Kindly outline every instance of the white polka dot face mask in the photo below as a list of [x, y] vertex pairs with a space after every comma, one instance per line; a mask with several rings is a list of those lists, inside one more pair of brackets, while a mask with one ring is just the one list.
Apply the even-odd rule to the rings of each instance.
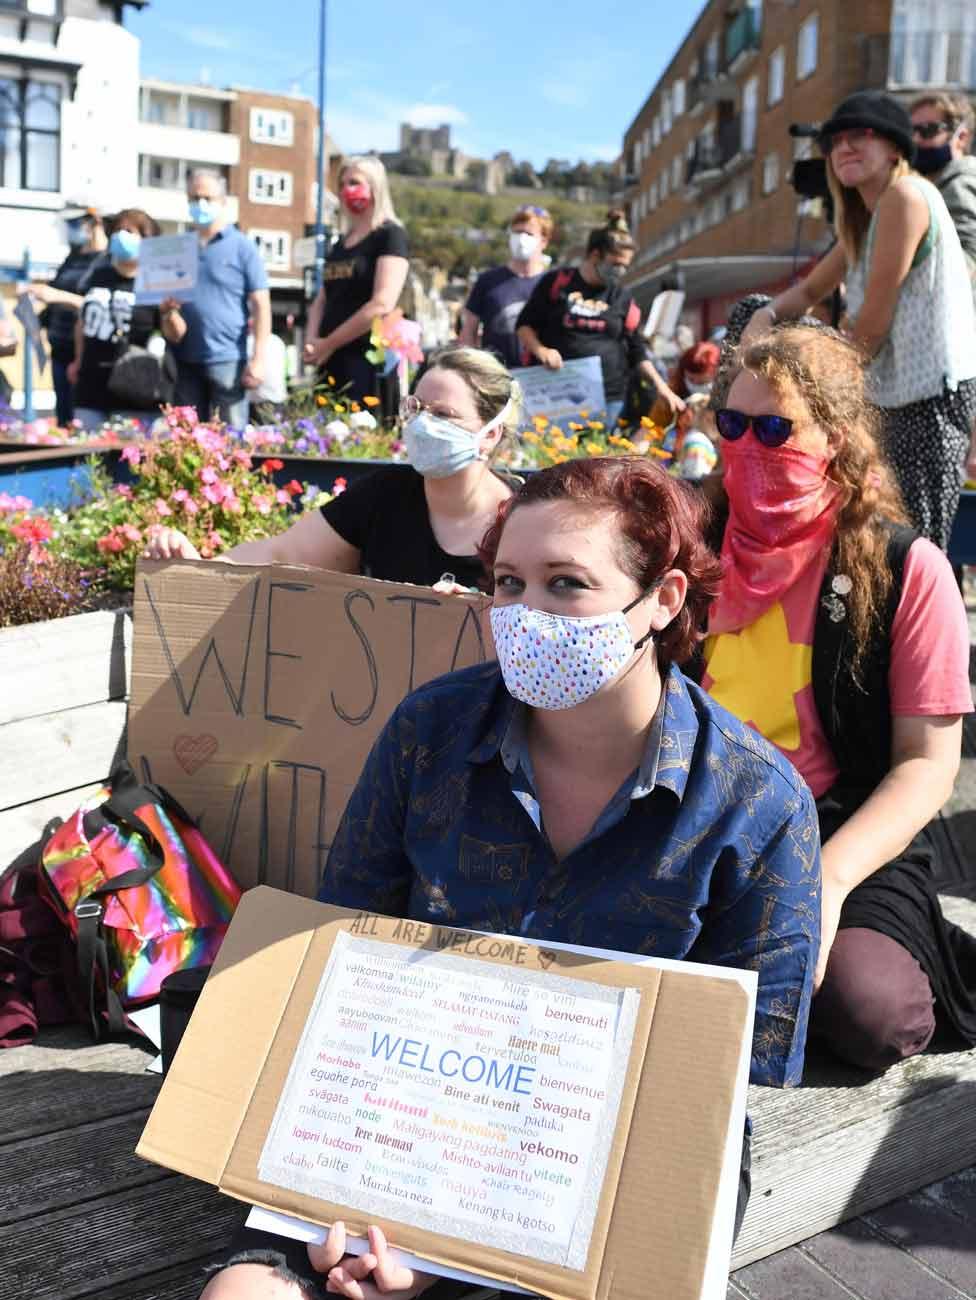
[[646, 592], [624, 610], [586, 617], [562, 617], [520, 604], [493, 606], [490, 615], [497, 656], [507, 690], [512, 696], [530, 706], [543, 709], [572, 708], [594, 695], [628, 664], [636, 651], [652, 636], [650, 632], [636, 644], [625, 614], [645, 597]]

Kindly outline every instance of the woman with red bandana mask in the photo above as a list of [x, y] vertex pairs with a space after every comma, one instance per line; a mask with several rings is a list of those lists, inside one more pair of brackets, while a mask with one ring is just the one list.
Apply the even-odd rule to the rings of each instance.
[[850, 1063], [877, 1070], [924, 1049], [939, 1024], [969, 1044], [976, 1043], [976, 989], [967, 988], [959, 972], [976, 969], [972, 942], [944, 921], [938, 904], [939, 848], [928, 827], [952, 791], [960, 760], [962, 715], [971, 712], [968, 626], [962, 601], [946, 556], [910, 529], [890, 470], [880, 457], [875, 439], [877, 413], [866, 399], [864, 366], [855, 347], [832, 329], [800, 325], [779, 328], [743, 349], [718, 411], [729, 511], [722, 547], [724, 571], [720, 592], [710, 611], [703, 683], [720, 703], [778, 747], [805, 778], [817, 801], [823, 847], [822, 940], [810, 1032]]
[[379, 395], [378, 372], [366, 355], [373, 321], [392, 313], [400, 298], [409, 268], [407, 237], [395, 214], [385, 169], [377, 157], [348, 158], [339, 174], [342, 234], [326, 255], [323, 285], [309, 309], [305, 360], [317, 366], [323, 380], [329, 378], [353, 400]]

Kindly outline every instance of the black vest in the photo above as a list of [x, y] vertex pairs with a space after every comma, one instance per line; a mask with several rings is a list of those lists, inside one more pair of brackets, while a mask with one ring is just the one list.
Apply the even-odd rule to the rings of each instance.
[[854, 648], [843, 599], [832, 587], [837, 573], [832, 555], [819, 595], [813, 639], [812, 682], [816, 710], [840, 771], [836, 784], [829, 793], [850, 812], [859, 807], [888, 773], [891, 766], [892, 725], [889, 684], [892, 629], [902, 591], [905, 561], [917, 534], [908, 526], [886, 523], [891, 586], [860, 664], [859, 680], [855, 680], [852, 668]]

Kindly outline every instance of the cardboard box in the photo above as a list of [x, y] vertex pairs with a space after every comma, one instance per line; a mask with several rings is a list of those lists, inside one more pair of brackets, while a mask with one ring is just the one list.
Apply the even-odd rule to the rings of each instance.
[[[143, 1158], [208, 1182], [241, 1200], [323, 1225], [342, 1217], [351, 1233], [363, 1235], [368, 1221], [379, 1222], [394, 1243], [420, 1257], [566, 1300], [698, 1300], [725, 1295], [744, 1115], [756, 980], [755, 974], [652, 959], [609, 961], [561, 946], [537, 947], [519, 939], [477, 944], [479, 936], [333, 908], [261, 886], [244, 896], [137, 1149]], [[452, 959], [476, 963], [473, 974], [500, 969], [507, 981], [532, 980], [558, 1003], [560, 987], [593, 987], [593, 997], [629, 997], [636, 1006], [630, 1056], [620, 1064], [619, 1100], [583, 1267], [571, 1268], [481, 1241], [465, 1240], [397, 1219], [370, 1214], [263, 1180], [258, 1171], [280, 1101], [333, 948], [352, 942], [343, 934], [417, 955], [411, 965], [421, 974], [446, 945]], [[423, 1007], [417, 1023], [436, 1026], [439, 1012]]]
[[394, 709], [409, 691], [438, 675], [494, 658], [483, 598], [441, 595], [428, 588], [375, 581], [301, 566], [257, 566], [174, 560], [139, 564], [135, 586], [133, 662], [127, 752], [137, 773], [166, 787], [186, 808], [243, 888], [263, 883], [314, 897], [334, 832], [372, 744]]

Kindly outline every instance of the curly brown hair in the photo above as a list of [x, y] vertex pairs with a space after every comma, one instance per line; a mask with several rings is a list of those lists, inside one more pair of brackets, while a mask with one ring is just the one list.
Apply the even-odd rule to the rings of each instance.
[[864, 358], [852, 342], [832, 328], [785, 324], [739, 353], [734, 376], [744, 370], [764, 379], [782, 398], [798, 397], [836, 451], [827, 473], [845, 493], [838, 517], [834, 553], [835, 570], [850, 577], [852, 585], [847, 607], [855, 646], [854, 667], [856, 672], [872, 631], [883, 610], [893, 580], [887, 556], [888, 535], [883, 522], [908, 523], [895, 479], [879, 448], [880, 417], [866, 395]]

